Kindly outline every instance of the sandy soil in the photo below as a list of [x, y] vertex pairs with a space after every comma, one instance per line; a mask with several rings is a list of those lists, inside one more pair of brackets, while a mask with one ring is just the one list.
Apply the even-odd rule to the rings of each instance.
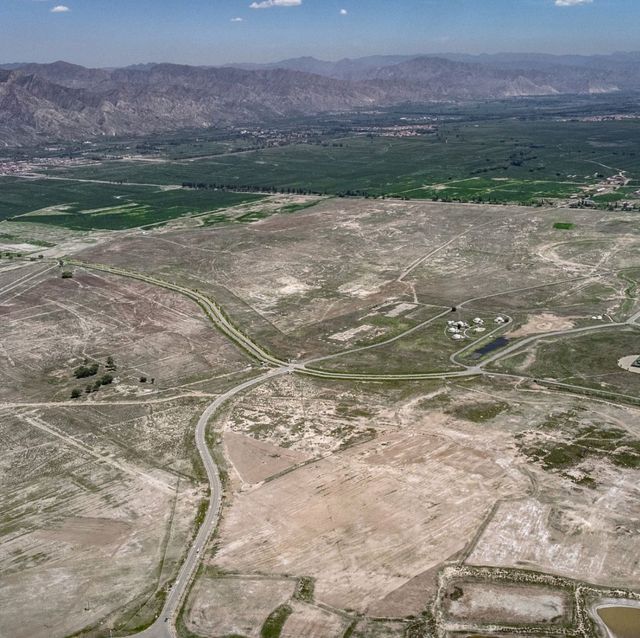
[[349, 330], [331, 335], [328, 338], [335, 341], [339, 341], [344, 342], [352, 340], [355, 337], [364, 333], [367, 333], [374, 329], [374, 326], [366, 324], [360, 326], [349, 329]]
[[529, 316], [527, 322], [519, 327], [514, 331], [509, 333], [509, 337], [523, 337], [535, 334], [555, 331], [566, 330], [573, 328], [575, 324], [571, 317], [563, 317], [555, 315], [552, 313], [544, 312], [539, 314]]
[[[164, 389], [184, 383], [245, 368], [248, 361], [211, 326], [196, 305], [180, 295], [125, 278], [77, 271], [72, 279], [61, 279], [58, 268], [43, 272], [43, 266], [5, 273], [0, 278], [0, 314], [2, 318], [2, 333], [0, 337], [0, 375], [4, 381], [0, 386], [0, 401], [68, 399], [72, 388], [86, 386], [87, 380], [76, 381], [72, 371], [86, 360], [104, 365], [107, 355], [116, 359], [118, 383], [101, 390], [100, 397], [115, 392], [116, 386], [127, 386], [129, 395]], [[139, 381], [141, 374], [156, 382], [142, 386]], [[5, 275], [9, 280], [6, 294], [1, 294]], [[43, 273], [20, 282], [15, 277]]]
[[364, 619], [357, 624], [353, 634], [353, 638], [398, 638], [405, 635], [406, 623], [395, 621], [382, 621], [370, 620]]
[[[299, 469], [247, 493], [238, 494], [223, 521], [216, 564], [232, 570], [316, 576], [316, 599], [336, 607], [362, 611], [375, 608], [379, 600], [462, 549], [493, 503], [496, 495], [510, 493], [515, 487], [489, 455], [417, 428], [410, 433], [388, 433], [375, 440]], [[404, 609], [401, 596], [395, 600], [394, 608], [401, 616], [414, 610], [417, 602], [408, 597]], [[432, 421], [429, 430], [438, 426]]]
[[[640, 579], [640, 560], [629, 558], [636, 555], [637, 543], [633, 529], [637, 529], [637, 511], [638, 487], [631, 474], [619, 472], [615, 484], [602, 489], [598, 507], [594, 507], [592, 498], [574, 500], [573, 504], [565, 503], [562, 510], [532, 499], [502, 503], [469, 558], [471, 564], [507, 566], [535, 569], [607, 586], [619, 586], [636, 587]], [[631, 533], [614, 533], [616, 529], [628, 529]]]

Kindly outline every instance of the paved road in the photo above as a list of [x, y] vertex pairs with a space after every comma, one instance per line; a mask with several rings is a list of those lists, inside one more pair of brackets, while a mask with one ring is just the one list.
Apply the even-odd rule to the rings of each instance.
[[200, 562], [207, 543], [218, 522], [222, 499], [222, 486], [219, 475], [218, 469], [206, 443], [206, 430], [208, 422], [215, 413], [228, 399], [245, 390], [275, 377], [291, 373], [294, 369], [290, 365], [271, 370], [260, 376], [237, 385], [219, 397], [204, 410], [197, 424], [195, 436], [196, 446], [204, 464], [210, 486], [210, 497], [208, 509], [194, 541], [188, 551], [187, 556], [167, 597], [163, 608], [157, 620], [146, 630], [134, 635], [140, 638], [176, 638], [174, 624], [176, 615], [180, 608], [185, 594]]

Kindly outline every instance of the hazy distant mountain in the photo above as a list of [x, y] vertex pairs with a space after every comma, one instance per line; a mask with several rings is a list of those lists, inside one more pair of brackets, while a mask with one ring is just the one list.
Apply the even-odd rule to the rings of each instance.
[[3, 63], [5, 64], [0, 64], [0, 69], [7, 70], [13, 70], [18, 69], [26, 65], [28, 63]]
[[103, 135], [136, 135], [189, 128], [255, 123], [274, 118], [397, 104], [441, 100], [487, 99], [523, 96], [600, 93], [640, 87], [638, 64], [639, 54], [622, 54], [584, 59], [579, 56], [564, 56], [558, 61], [554, 56], [502, 54], [494, 56], [459, 56], [455, 59], [431, 56], [381, 56], [332, 62], [303, 58], [247, 69], [235, 67], [198, 67], [168, 64], [147, 64], [118, 69], [91, 69], [64, 62], [13, 65], [0, 71], [0, 145], [12, 145], [59, 139], [83, 139]]
[[562, 94], [580, 94], [603, 93], [617, 91], [620, 87], [609, 79], [607, 72], [586, 70], [580, 68], [560, 66], [546, 70], [499, 69], [475, 63], [460, 62], [436, 57], [424, 56], [369, 72], [368, 79], [376, 82], [378, 86], [393, 86], [395, 90], [409, 100], [430, 99], [480, 99], [504, 97], [535, 96]]
[[354, 59], [347, 58], [334, 62], [320, 60], [313, 57], [303, 57], [284, 60], [278, 62], [265, 64], [241, 64], [227, 65], [233, 68], [241, 68], [247, 70], [274, 69], [278, 68], [316, 74], [339, 79], [354, 81], [362, 80], [374, 70], [393, 65], [412, 59], [417, 56], [401, 55], [393, 56], [371, 56]]
[[505, 53], [476, 55], [449, 53], [422, 55], [371, 56], [353, 59], [344, 59], [334, 62], [321, 60], [311, 57], [294, 58], [266, 64], [237, 64], [228, 66], [250, 70], [282, 68], [307, 72], [336, 78], [357, 81], [366, 79], [382, 69], [420, 58], [436, 58], [504, 70], [557, 72], [562, 67], [571, 67], [575, 70], [579, 68], [595, 71], [605, 71], [613, 74], [617, 83], [626, 85], [633, 84], [633, 88], [637, 88], [640, 83], [640, 52], [587, 56], [575, 55], [559, 55], [532, 53]]

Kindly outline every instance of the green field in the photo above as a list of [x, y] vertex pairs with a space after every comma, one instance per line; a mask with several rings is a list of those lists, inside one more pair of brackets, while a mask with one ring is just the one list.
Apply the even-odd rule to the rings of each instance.
[[259, 200], [262, 196], [214, 191], [199, 191], [182, 189], [164, 190], [151, 187], [50, 180], [27, 180], [11, 178], [0, 178], [0, 220], [7, 219], [18, 222], [51, 224], [77, 230], [107, 229], [118, 230], [156, 224], [187, 215], [200, 214], [246, 202]]
[[506, 178], [491, 178], [476, 177], [467, 179], [451, 181], [434, 187], [425, 187], [404, 192], [400, 194], [413, 199], [423, 199], [485, 203], [533, 203], [545, 198], [566, 198], [577, 192], [584, 183], [576, 182], [565, 182], [546, 180], [533, 180]]
[[367, 192], [371, 195], [391, 195], [415, 198], [438, 198], [527, 203], [541, 198], [566, 197], [585, 185], [624, 169], [634, 181], [640, 179], [640, 154], [636, 153], [640, 138], [640, 121], [597, 122], [509, 119], [441, 124], [437, 133], [410, 138], [371, 137], [351, 134], [337, 136], [323, 144], [295, 144], [187, 161], [159, 163], [107, 160], [101, 166], [59, 170], [57, 174], [110, 180], [164, 184], [196, 182], [263, 188], [302, 189], [334, 194]]

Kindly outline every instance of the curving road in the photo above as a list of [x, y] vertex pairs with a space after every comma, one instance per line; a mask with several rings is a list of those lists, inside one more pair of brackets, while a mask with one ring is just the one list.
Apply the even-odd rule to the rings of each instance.
[[222, 486], [218, 469], [206, 443], [206, 430], [208, 422], [218, 409], [229, 399], [240, 392], [278, 376], [291, 373], [294, 367], [283, 366], [237, 385], [221, 395], [204, 410], [196, 426], [195, 439], [197, 449], [202, 459], [207, 475], [210, 487], [209, 505], [204, 519], [170, 590], [160, 614], [155, 622], [145, 630], [135, 635], [140, 638], [175, 638], [176, 634], [174, 628], [175, 618], [202, 557], [208, 541], [218, 522], [222, 501]]

